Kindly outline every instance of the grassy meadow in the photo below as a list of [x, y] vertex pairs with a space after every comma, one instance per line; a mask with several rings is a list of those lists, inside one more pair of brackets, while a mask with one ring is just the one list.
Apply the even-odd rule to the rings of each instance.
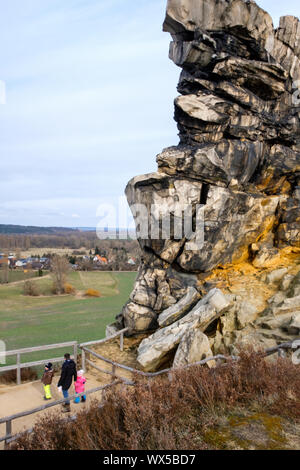
[[[5, 341], [7, 350], [71, 341], [85, 342], [104, 338], [106, 325], [112, 322], [128, 298], [133, 286], [136, 276], [136, 272], [70, 272], [68, 281], [76, 290], [76, 295], [52, 295], [52, 281], [49, 275], [33, 281], [38, 287], [40, 295], [37, 297], [23, 296], [23, 282], [12, 285], [0, 285], [0, 340]], [[22, 362], [59, 356], [63, 351], [55, 351], [36, 353], [22, 356]], [[92, 298], [84, 297], [83, 293], [89, 288], [99, 290], [101, 298]], [[15, 359], [7, 359], [7, 364], [15, 363]]]
[[[25, 272], [22, 270], [10, 270], [9, 269], [8, 274], [7, 282], [3, 282], [3, 273], [4, 272], [0, 271], [0, 285], [9, 283], [20, 282], [26, 280], [37, 278], [39, 277], [38, 272], [39, 271], [27, 270], [29, 271]], [[44, 270], [43, 273], [44, 275], [48, 274], [48, 272]]]

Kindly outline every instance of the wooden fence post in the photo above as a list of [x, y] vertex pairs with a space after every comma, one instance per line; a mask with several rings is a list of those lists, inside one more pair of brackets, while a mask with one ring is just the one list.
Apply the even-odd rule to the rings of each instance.
[[18, 353], [17, 356], [17, 385], [20, 385], [21, 383], [21, 366], [20, 368], [21, 364], [20, 353]]
[[82, 355], [81, 353], [82, 359], [82, 368], [85, 372], [86, 370], [86, 362], [85, 351], [83, 347], [82, 349]]
[[116, 377], [116, 367], [114, 363], [112, 366], [112, 381], [111, 379], [112, 383], [115, 379]]
[[74, 361], [76, 365], [77, 363], [78, 347], [78, 346], [77, 342], [76, 342], [73, 347]]
[[5, 449], [7, 449], [9, 444], [8, 443], [8, 439], [11, 437], [12, 433], [12, 421], [7, 421], [6, 424], [6, 434], [7, 440], [5, 440], [4, 447], [5, 445]]
[[120, 336], [120, 349], [123, 353], [124, 347], [124, 333], [122, 332]]

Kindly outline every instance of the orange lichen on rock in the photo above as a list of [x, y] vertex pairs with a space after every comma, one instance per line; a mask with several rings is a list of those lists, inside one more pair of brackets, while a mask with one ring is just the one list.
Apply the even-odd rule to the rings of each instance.
[[[199, 287], [203, 286], [206, 282], [213, 282], [219, 288], [228, 288], [232, 289], [234, 285], [247, 283], [255, 285], [259, 279], [259, 284], [263, 283], [265, 289], [266, 287], [264, 280], [265, 276], [270, 272], [276, 269], [284, 268], [288, 268], [291, 274], [296, 274], [300, 269], [300, 248], [294, 247], [285, 247], [279, 251], [277, 255], [273, 257], [271, 261], [268, 261], [264, 267], [256, 268], [250, 260], [242, 261], [238, 263], [233, 263], [222, 266], [219, 266], [210, 273], [204, 279], [202, 275], [198, 283]], [[273, 289], [267, 288], [268, 293], [270, 290], [270, 295], [273, 293]]]

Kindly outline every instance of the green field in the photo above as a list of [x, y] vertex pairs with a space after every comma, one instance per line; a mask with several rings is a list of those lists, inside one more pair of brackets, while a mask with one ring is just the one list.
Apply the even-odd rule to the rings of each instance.
[[[71, 341], [85, 342], [100, 339], [105, 336], [105, 328], [107, 324], [111, 323], [129, 297], [137, 274], [133, 272], [128, 273], [92, 272], [71, 272], [68, 280], [77, 290], [82, 292], [90, 288], [100, 290], [101, 298], [84, 298], [72, 295], [55, 296], [51, 294], [51, 277], [45, 277], [35, 281], [40, 291], [44, 295], [37, 297], [23, 296], [23, 283], [12, 285], [0, 285], [0, 340], [5, 342], [7, 350]], [[54, 357], [61, 351], [49, 352], [22, 356], [22, 362]], [[7, 360], [8, 364], [15, 361]]]
[[[10, 270], [9, 269], [7, 282], [9, 283], [23, 281], [29, 279], [33, 279], [39, 277], [38, 272], [36, 271], [28, 271], [27, 273], [22, 270]], [[3, 274], [0, 270], [0, 285], [2, 282]], [[46, 271], [43, 271], [44, 276], [45, 275], [49, 273]]]

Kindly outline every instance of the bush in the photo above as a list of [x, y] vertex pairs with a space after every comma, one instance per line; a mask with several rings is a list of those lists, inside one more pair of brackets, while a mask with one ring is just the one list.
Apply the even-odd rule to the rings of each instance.
[[207, 449], [211, 448], [206, 439], [207, 432], [216, 424], [218, 417], [229, 417], [235, 409], [275, 414], [300, 421], [300, 381], [299, 366], [294, 365], [286, 359], [280, 359], [275, 363], [267, 363], [256, 353], [242, 353], [240, 361], [213, 369], [198, 367], [173, 372], [169, 378], [165, 376], [150, 380], [137, 378], [135, 387], [120, 386], [106, 392], [102, 409], [95, 400], [88, 409], [78, 413], [76, 423], [66, 422], [58, 415], [49, 415], [40, 419], [35, 426], [32, 434], [22, 436], [13, 444], [12, 449], [27, 450], [45, 449], [68, 450], [161, 450]]
[[40, 294], [39, 290], [36, 284], [31, 281], [27, 280], [29, 281], [25, 281], [24, 284], [23, 291], [24, 295], [31, 296], [39, 296]]
[[64, 286], [64, 293], [67, 294], [75, 294], [76, 290], [75, 289], [71, 284], [67, 283], [65, 283]]
[[85, 296], [92, 297], [101, 297], [101, 295], [99, 291], [94, 289], [89, 289], [85, 292]]

